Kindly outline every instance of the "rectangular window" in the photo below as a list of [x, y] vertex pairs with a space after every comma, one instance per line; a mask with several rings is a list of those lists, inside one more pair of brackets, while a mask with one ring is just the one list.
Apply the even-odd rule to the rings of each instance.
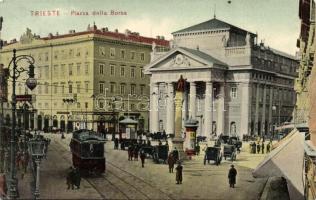
[[131, 67], [131, 78], [135, 78], [135, 67]]
[[131, 53], [131, 60], [134, 60], [135, 58], [135, 52], [133, 50]]
[[142, 85], [140, 87], [140, 94], [143, 95], [144, 95], [144, 91], [145, 87], [146, 86]]
[[78, 82], [77, 87], [77, 92], [79, 95], [80, 91], [80, 84]]
[[101, 56], [105, 56], [106, 55], [105, 51], [105, 47], [99, 47], [99, 55]]
[[85, 83], [85, 92], [88, 93], [89, 91], [89, 83]]
[[57, 84], [54, 84], [54, 94], [57, 94], [58, 86]]
[[114, 65], [110, 65], [110, 75], [113, 76], [115, 75], [115, 66]]
[[61, 87], [61, 93], [64, 94], [65, 92], [65, 86], [63, 84]]
[[45, 93], [48, 94], [49, 92], [49, 88], [47, 87], [49, 87], [48, 83], [45, 83]]
[[104, 73], [104, 64], [99, 64], [99, 73], [103, 75]]
[[124, 59], [125, 57], [125, 50], [121, 50], [121, 58]]
[[45, 61], [48, 61], [49, 59], [49, 55], [47, 51], [45, 54]]
[[72, 94], [73, 90], [72, 92], [72, 86], [73, 85], [69, 84], [69, 94]]
[[144, 69], [142, 68], [140, 68], [140, 77], [143, 78], [144, 78]]
[[85, 75], [88, 75], [89, 73], [89, 63], [85, 63]]
[[111, 83], [110, 86], [110, 91], [111, 93], [115, 93], [115, 83]]
[[54, 65], [53, 69], [54, 71], [53, 72], [55, 77], [58, 77], [58, 65]]
[[132, 84], [131, 87], [131, 94], [134, 95], [135, 93], [135, 91], [136, 85]]
[[54, 59], [57, 60], [58, 58], [58, 51], [54, 51]]
[[120, 74], [123, 78], [125, 75], [125, 70], [124, 66], [121, 66], [120, 73]]
[[120, 86], [120, 94], [125, 94], [125, 86], [126, 85], [122, 84]]
[[77, 63], [77, 75], [80, 76], [81, 74], [81, 63]]
[[42, 89], [41, 85], [39, 85], [37, 86], [38, 90], [38, 94], [41, 94], [42, 93]]
[[104, 94], [104, 83], [100, 83], [99, 86], [99, 90], [100, 94]]
[[64, 77], [65, 77], [66, 68], [65, 70], [66, 66], [65, 64], [61, 64], [61, 71], [60, 69], [61, 73], [61, 76]]
[[115, 48], [110, 48], [110, 57], [115, 57]]
[[69, 76], [72, 76], [73, 74], [73, 64], [69, 64]]
[[76, 56], [79, 57], [81, 56], [81, 49], [79, 47], [77, 50]]
[[141, 61], [144, 61], [145, 59], [145, 54], [143, 53], [141, 53], [140, 56]]
[[231, 90], [231, 98], [237, 98], [237, 88], [236, 87], [232, 87]]

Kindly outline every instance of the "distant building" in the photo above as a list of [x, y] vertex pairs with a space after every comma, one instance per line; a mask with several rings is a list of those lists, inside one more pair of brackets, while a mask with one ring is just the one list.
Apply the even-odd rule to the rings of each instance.
[[[116, 30], [112, 32], [107, 28], [97, 29], [96, 25], [90, 26], [84, 32], [77, 32], [70, 30], [68, 34], [51, 34], [47, 37], [41, 37], [33, 34], [29, 28], [21, 37], [19, 41], [13, 40], [9, 43], [4, 42], [4, 46], [0, 53], [1, 60], [6, 67], [12, 57], [12, 50], [17, 48], [17, 55], [26, 54], [35, 57], [36, 77], [38, 81], [38, 85], [33, 92], [25, 89], [23, 77], [18, 80], [16, 90], [18, 94], [33, 94], [36, 98], [33, 104], [36, 113], [30, 117], [30, 123], [29, 128], [34, 128], [42, 130], [46, 130], [52, 127], [71, 130], [79, 128], [93, 128], [103, 132], [106, 128], [110, 131], [117, 130], [118, 121], [128, 116], [138, 121], [140, 129], [148, 129], [148, 111], [143, 104], [149, 93], [149, 78], [143, 75], [143, 67], [150, 62], [150, 53], [152, 49], [152, 43], [156, 44], [158, 48], [169, 48], [169, 42], [160, 37], [156, 39], [141, 36], [137, 33], [126, 30], [125, 33], [120, 33]], [[18, 114], [18, 121], [21, 122], [21, 115]], [[11, 89], [9, 89], [9, 97], [11, 97]]]
[[291, 121], [295, 100], [294, 81], [297, 75], [298, 62], [295, 57], [274, 49], [261, 43], [257, 43], [257, 35], [215, 18], [172, 33], [173, 37], [172, 49], [168, 52], [154, 51], [152, 57], [151, 63], [146, 66], [146, 74], [150, 74], [151, 92], [150, 132], [156, 132], [164, 130], [168, 133], [174, 133], [174, 104], [173, 99], [175, 92], [175, 85], [181, 74], [188, 82], [183, 108], [183, 123], [190, 117], [199, 121], [198, 133], [208, 137], [212, 134], [243, 135], [262, 135], [269, 136], [273, 131], [273, 127], [285, 122]]

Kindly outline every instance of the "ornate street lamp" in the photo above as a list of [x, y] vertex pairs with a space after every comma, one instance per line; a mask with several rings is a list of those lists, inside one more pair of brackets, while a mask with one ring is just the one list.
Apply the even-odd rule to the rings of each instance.
[[36, 135], [34, 139], [32, 139], [28, 142], [28, 146], [29, 152], [32, 157], [33, 164], [33, 166], [35, 162], [36, 168], [36, 181], [34, 195], [35, 199], [38, 199], [40, 195], [39, 187], [40, 185], [40, 163], [42, 158], [46, 156], [48, 141], [38, 135]]
[[[13, 49], [13, 57], [8, 66], [8, 69], [12, 68], [11, 71], [8, 76], [12, 79], [12, 103], [11, 101], [12, 107], [12, 125], [10, 143], [10, 167], [9, 186], [8, 195], [10, 199], [15, 199], [17, 196], [17, 191], [16, 168], [15, 164], [16, 156], [16, 103], [17, 105], [16, 96], [16, 81], [20, 76], [23, 72], [28, 72], [27, 73], [29, 77], [26, 82], [27, 87], [31, 90], [32, 90], [36, 87], [37, 83], [36, 79], [33, 77], [35, 76], [34, 71], [34, 65], [35, 61], [33, 57], [29, 55], [20, 55], [16, 56], [16, 49]], [[29, 65], [29, 69], [27, 70], [22, 67], [18, 67], [18, 63], [23, 60], [27, 62]]]

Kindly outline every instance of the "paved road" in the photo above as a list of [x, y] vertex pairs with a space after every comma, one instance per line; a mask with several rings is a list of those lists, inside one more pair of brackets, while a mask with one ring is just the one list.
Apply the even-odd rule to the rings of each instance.
[[237, 156], [239, 161], [234, 163], [238, 171], [237, 182], [237, 187], [233, 189], [228, 186], [227, 174], [231, 161], [225, 161], [219, 166], [211, 164], [203, 166], [202, 162], [203, 156], [195, 157], [190, 161], [184, 163], [184, 180], [182, 185], [175, 184], [175, 174], [169, 174], [167, 165], [161, 164], [154, 164], [150, 159], [146, 161], [145, 168], [141, 168], [141, 161], [127, 161], [127, 151], [113, 150], [113, 142], [106, 142], [106, 151], [107, 167], [106, 172], [102, 177], [82, 179], [81, 190], [67, 190], [65, 177], [67, 168], [71, 165], [71, 156], [68, 145], [70, 140], [69, 134], [66, 139], [61, 140], [59, 135], [49, 135], [52, 141], [49, 147], [48, 158], [43, 163], [41, 173], [41, 198], [45, 199], [146, 199], [243, 199], [257, 199], [261, 192], [265, 183], [266, 179], [253, 179], [251, 173], [252, 169], [264, 157], [261, 155], [253, 155], [243, 152]]

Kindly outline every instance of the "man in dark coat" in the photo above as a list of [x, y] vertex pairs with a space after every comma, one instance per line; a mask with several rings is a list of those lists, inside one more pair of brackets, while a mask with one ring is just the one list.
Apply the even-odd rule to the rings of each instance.
[[258, 142], [256, 146], [257, 146], [257, 152], [259, 155], [260, 151], [260, 143]]
[[129, 145], [128, 150], [128, 160], [131, 161], [133, 160], [133, 149], [132, 145]]
[[66, 176], [67, 183], [67, 187], [68, 185], [67, 189], [70, 189], [70, 186], [73, 191], [74, 187], [74, 171], [73, 167], [70, 167], [67, 173], [67, 178]]
[[262, 154], [264, 154], [264, 152], [265, 146], [263, 140], [261, 146]]
[[173, 173], [173, 172], [175, 161], [172, 153], [170, 153], [167, 160], [169, 168], [169, 173]]
[[74, 171], [74, 185], [78, 188], [76, 189], [80, 189], [81, 177], [80, 172], [78, 168], [75, 168]]
[[234, 164], [233, 166], [232, 164], [228, 174], [229, 183], [230, 187], [234, 188], [234, 186], [236, 183], [237, 170], [234, 168]]
[[142, 168], [144, 168], [145, 158], [146, 158], [146, 154], [143, 149], [142, 151], [141, 149], [140, 153], [140, 157], [142, 166]]
[[178, 161], [178, 164], [176, 168], [176, 181], [177, 183], [175, 184], [182, 184], [183, 176], [182, 177], [183, 166], [182, 166], [180, 161]]
[[114, 149], [118, 149], [118, 142], [119, 144], [118, 138], [115, 138], [114, 141]]
[[173, 155], [175, 162], [179, 160], [179, 153], [176, 147], [175, 147], [173, 151]]

